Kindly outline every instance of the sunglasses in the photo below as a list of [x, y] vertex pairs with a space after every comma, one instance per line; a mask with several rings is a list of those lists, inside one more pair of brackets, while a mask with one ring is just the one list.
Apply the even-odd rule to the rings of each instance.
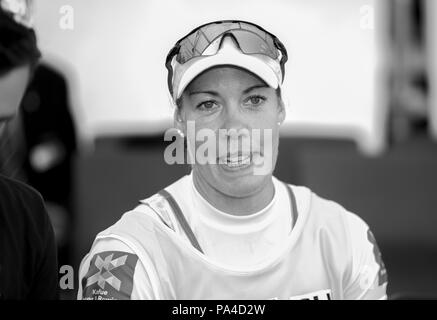
[[175, 46], [171, 49], [166, 59], [166, 67], [168, 71], [168, 84], [171, 95], [173, 93], [172, 87], [173, 71], [173, 67], [172, 63], [174, 58], [181, 65], [195, 58], [209, 55], [204, 53], [207, 48], [209, 52], [215, 53], [219, 50], [221, 43], [221, 39], [226, 35], [232, 36], [243, 54], [262, 54], [267, 56], [276, 61], [280, 57], [280, 65], [283, 76], [285, 69], [285, 64], [288, 59], [287, 50], [277, 37], [255, 24], [243, 21], [224, 20], [209, 23], [196, 28], [183, 38], [176, 42]]

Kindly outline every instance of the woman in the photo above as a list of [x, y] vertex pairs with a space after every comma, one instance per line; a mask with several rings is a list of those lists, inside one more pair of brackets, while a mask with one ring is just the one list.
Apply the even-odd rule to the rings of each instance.
[[[192, 172], [153, 196], [141, 201], [141, 205], [126, 214], [114, 225], [98, 235], [90, 251], [81, 264], [79, 298], [90, 299], [386, 299], [386, 272], [373, 236], [363, 221], [337, 204], [319, 197], [307, 188], [286, 184], [272, 176], [278, 152], [279, 129], [286, 115], [281, 92], [288, 52], [277, 38], [260, 27], [251, 23], [239, 21], [218, 21], [201, 26], [177, 42], [167, 57], [169, 91], [175, 104], [175, 126], [183, 136], [190, 135], [190, 128], [194, 128], [195, 137], [187, 137], [189, 154], [192, 161]], [[213, 137], [214, 146], [198, 153], [203, 146], [198, 136]]]

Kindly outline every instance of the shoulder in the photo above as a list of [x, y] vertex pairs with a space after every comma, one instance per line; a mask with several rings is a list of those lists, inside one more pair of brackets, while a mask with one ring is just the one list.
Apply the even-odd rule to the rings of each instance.
[[42, 204], [43, 202], [42, 197], [39, 192], [34, 189], [28, 185], [19, 181], [11, 179], [0, 174], [0, 193], [3, 201], [8, 202], [15, 202], [19, 200], [24, 200]]
[[144, 264], [140, 261], [137, 253], [126, 243], [123, 240], [111, 237], [99, 238], [94, 244], [89, 253], [83, 258], [79, 271], [79, 287], [78, 298], [90, 300], [123, 300], [141, 298], [153, 298], [150, 282]]
[[96, 244], [100, 246], [111, 246], [116, 242], [106, 240], [109, 238], [117, 239], [132, 248], [136, 252], [155, 246], [158, 240], [157, 235], [167, 231], [173, 228], [173, 222], [170, 218], [170, 209], [167, 201], [158, 194], [156, 194], [139, 202], [137, 206], [131, 210], [124, 213], [119, 220], [112, 225], [98, 233], [95, 238], [93, 246], [93, 251]]
[[[172, 215], [173, 209], [166, 197], [159, 192], [158, 192], [148, 197], [140, 200], [139, 201], [138, 205], [129, 211], [125, 212], [119, 220], [113, 225], [99, 234], [121, 233], [133, 235], [136, 229], [146, 233], [148, 231], [152, 232], [157, 228], [175, 231], [178, 232], [179, 228], [173, 214]], [[176, 198], [186, 193], [186, 190], [189, 176], [185, 176], [163, 189]]]
[[43, 80], [47, 83], [53, 84], [54, 83], [65, 85], [65, 79], [63, 75], [57, 70], [52, 66], [44, 63], [39, 66], [38, 67], [35, 72], [34, 80], [32, 84], [35, 84], [36, 80]]
[[81, 276], [85, 276], [84, 272], [91, 270], [90, 266], [99, 265], [100, 261], [108, 261], [106, 262], [116, 261], [120, 257], [124, 259], [131, 256], [134, 257], [130, 264], [135, 266], [138, 258], [136, 252], [125, 242], [121, 239], [116, 237], [107, 236], [105, 237], [100, 237], [94, 242], [90, 251], [83, 259], [81, 264], [80, 269]]
[[339, 231], [344, 231], [349, 237], [350, 233], [355, 234], [354, 231], [361, 230], [367, 230], [368, 226], [364, 220], [356, 214], [349, 210], [339, 203], [335, 201], [327, 199], [317, 194], [308, 188], [296, 186], [291, 186], [296, 196], [298, 205], [300, 202], [301, 211], [307, 211], [303, 213], [307, 215], [310, 222], [317, 225], [319, 227], [333, 228]]
[[344, 248], [347, 252], [351, 253], [354, 247], [360, 247], [362, 243], [369, 242], [370, 232], [368, 224], [360, 217], [333, 200], [329, 200], [318, 195], [307, 187], [300, 186], [288, 185], [292, 188], [296, 201], [299, 219], [303, 220], [302, 222], [304, 235], [317, 233], [317, 236], [320, 236], [329, 241], [339, 248]]
[[330, 264], [335, 266], [343, 273], [345, 282], [344, 289], [344, 296], [348, 299], [355, 299], [384, 298], [387, 284], [387, 274], [380, 250], [369, 226], [361, 217], [345, 208], [337, 202], [323, 198], [305, 187], [297, 187], [291, 185], [296, 197], [299, 212], [305, 223], [301, 223], [302, 227], [302, 236], [308, 239], [314, 239], [324, 249]]
[[[41, 231], [45, 228], [46, 232], [51, 226], [42, 196], [33, 188], [23, 183], [0, 175], [0, 211], [14, 228], [22, 230], [35, 230], [39, 238], [46, 233]], [[34, 227], [31, 229], [28, 227]]]
[[0, 176], [0, 220], [5, 222], [0, 225], [0, 238], [8, 244], [5, 253], [14, 263], [5, 267], [5, 275], [9, 275], [6, 281], [10, 283], [17, 279], [26, 279], [26, 283], [18, 281], [15, 285], [21, 293], [29, 298], [46, 299], [55, 299], [57, 292], [57, 269], [56, 246], [52, 225], [40, 194], [32, 188], [20, 182]]

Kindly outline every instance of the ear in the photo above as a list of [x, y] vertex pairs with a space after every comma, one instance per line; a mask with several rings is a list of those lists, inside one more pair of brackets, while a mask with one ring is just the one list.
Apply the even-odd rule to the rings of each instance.
[[282, 98], [278, 97], [278, 123], [282, 123], [281, 124], [284, 122], [286, 115], [286, 111], [284, 102]]
[[174, 113], [174, 127], [179, 130], [184, 134], [186, 134], [186, 127], [185, 122], [186, 124], [185, 118], [185, 114], [182, 108], [178, 107], [176, 107]]

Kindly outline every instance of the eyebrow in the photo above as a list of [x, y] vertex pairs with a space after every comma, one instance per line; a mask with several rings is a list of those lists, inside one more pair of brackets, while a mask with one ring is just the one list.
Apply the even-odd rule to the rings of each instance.
[[219, 96], [218, 92], [212, 91], [192, 91], [194, 92], [190, 92], [189, 95], [190, 96], [197, 94], [209, 94], [215, 96]]
[[265, 84], [261, 84], [259, 85], [255, 85], [248, 88], [243, 91], [243, 94], [246, 94], [255, 89], [263, 88], [267, 88], [268, 86]]
[[[189, 93], [189, 97], [190, 96], [197, 94], [209, 94], [215, 96], [219, 96], [219, 93], [215, 91], [212, 91], [209, 90], [205, 91], [194, 91]], [[267, 88], [268, 86], [264, 84], [259, 84], [261, 85], [255, 85], [248, 88], [243, 91], [243, 94], [246, 94], [255, 89], [262, 88]]]

